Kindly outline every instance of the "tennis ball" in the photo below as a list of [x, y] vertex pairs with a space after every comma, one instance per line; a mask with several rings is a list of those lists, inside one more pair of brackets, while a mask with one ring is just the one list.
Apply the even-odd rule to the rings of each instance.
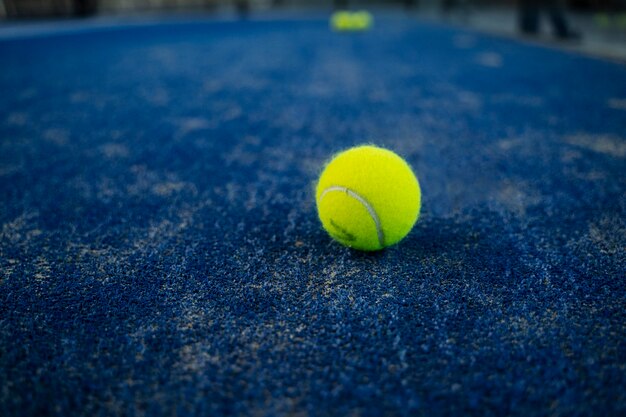
[[342, 11], [337, 11], [332, 14], [330, 20], [330, 24], [331, 28], [337, 31], [357, 31], [366, 30], [370, 28], [373, 22], [373, 18], [371, 14], [364, 10], [352, 13], [352, 12], [341, 10]]
[[399, 156], [392, 151], [374, 146], [366, 145], [352, 148], [338, 154], [326, 165], [319, 179], [316, 189], [316, 200], [319, 217], [324, 228], [335, 240], [351, 248], [367, 251], [379, 250], [399, 242], [409, 233], [418, 218], [421, 205], [421, 193], [418, 181], [408, 164]]
[[346, 11], [338, 11], [331, 14], [330, 24], [331, 28], [335, 30], [341, 31], [346, 30], [350, 30], [352, 26], [352, 16], [350, 12]]
[[352, 14], [351, 19], [351, 26], [353, 30], [366, 30], [370, 28], [372, 24], [373, 20], [372, 16], [368, 11], [361, 10]]

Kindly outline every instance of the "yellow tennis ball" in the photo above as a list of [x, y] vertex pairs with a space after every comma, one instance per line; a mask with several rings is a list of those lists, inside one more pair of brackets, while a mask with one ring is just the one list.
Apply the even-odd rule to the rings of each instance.
[[352, 29], [357, 30], [366, 30], [371, 27], [373, 22], [373, 18], [371, 14], [364, 10], [360, 10], [362, 11], [354, 12], [352, 15], [351, 21], [352, 25]]
[[408, 234], [417, 220], [421, 205], [421, 193], [418, 181], [408, 164], [399, 156], [392, 151], [377, 147], [367, 145], [352, 148], [338, 154], [328, 163], [321, 175], [316, 188], [316, 198], [318, 214], [324, 228], [335, 240], [351, 248], [367, 251], [373, 251], [382, 249], [398, 242]]
[[351, 30], [352, 26], [352, 16], [350, 12], [346, 11], [336, 11], [331, 15], [330, 24], [331, 28], [338, 31]]

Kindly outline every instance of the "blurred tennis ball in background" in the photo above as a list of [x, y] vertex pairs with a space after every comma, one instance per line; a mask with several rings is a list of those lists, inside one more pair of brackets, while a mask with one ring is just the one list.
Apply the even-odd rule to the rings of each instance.
[[351, 26], [351, 19], [352, 17], [350, 11], [337, 11], [332, 14], [330, 21], [330, 25], [332, 29], [340, 31], [350, 30]]
[[356, 12], [352, 14], [352, 26], [354, 30], [366, 30], [371, 27], [373, 22], [373, 18], [371, 14], [366, 11], [362, 10]]
[[342, 10], [341, 11], [337, 11], [332, 14], [330, 20], [330, 26], [333, 30], [340, 31], [359, 31], [368, 30], [373, 24], [373, 16], [368, 12], [363, 10], [361, 11], [353, 12]]

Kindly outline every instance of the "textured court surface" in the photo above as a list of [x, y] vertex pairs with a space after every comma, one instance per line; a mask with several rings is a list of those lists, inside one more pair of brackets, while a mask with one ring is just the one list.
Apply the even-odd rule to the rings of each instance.
[[[418, 22], [397, 15], [380, 19], [372, 32], [353, 35], [332, 34], [323, 19], [239, 22], [179, 22], [68, 31], [54, 35], [12, 36], [0, 42], [0, 415], [261, 416], [462, 416], [608, 416], [626, 413], [626, 224], [626, 68], [616, 64]], [[412, 164], [423, 185], [423, 211], [418, 225], [402, 244], [374, 255], [356, 253], [332, 242], [319, 225], [314, 204], [314, 182], [325, 160], [338, 150], [367, 141], [394, 149]]]

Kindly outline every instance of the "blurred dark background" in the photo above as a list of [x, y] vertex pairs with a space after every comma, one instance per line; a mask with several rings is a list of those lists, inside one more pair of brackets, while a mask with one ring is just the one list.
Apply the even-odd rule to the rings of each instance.
[[[331, 8], [335, 6], [346, 4], [353, 7], [406, 7], [416, 9], [422, 8], [427, 9], [453, 7], [487, 8], [502, 7], [515, 7], [516, 0], [368, 0], [355, 1], [337, 0], [177, 0], [0, 0], [0, 17], [8, 19], [19, 18], [89, 16], [99, 14], [112, 14], [153, 11], [216, 11], [245, 8], [251, 11], [260, 11], [281, 8]], [[626, 10], [626, 0], [568, 0], [563, 2], [570, 10], [582, 12], [616, 12]]]
[[0, 0], [0, 29], [14, 31], [16, 27], [27, 28], [39, 21], [51, 19], [74, 20], [114, 20], [118, 17], [169, 16], [179, 15], [204, 17], [217, 15], [222, 16], [232, 16], [245, 19], [260, 16], [309, 15], [319, 17], [335, 9], [370, 9], [378, 18], [386, 13], [408, 13], [417, 18], [457, 25], [481, 32], [510, 37], [522, 37], [530, 41], [554, 44], [554, 40], [559, 41], [559, 47], [582, 53], [611, 59], [626, 63], [626, 0]]

